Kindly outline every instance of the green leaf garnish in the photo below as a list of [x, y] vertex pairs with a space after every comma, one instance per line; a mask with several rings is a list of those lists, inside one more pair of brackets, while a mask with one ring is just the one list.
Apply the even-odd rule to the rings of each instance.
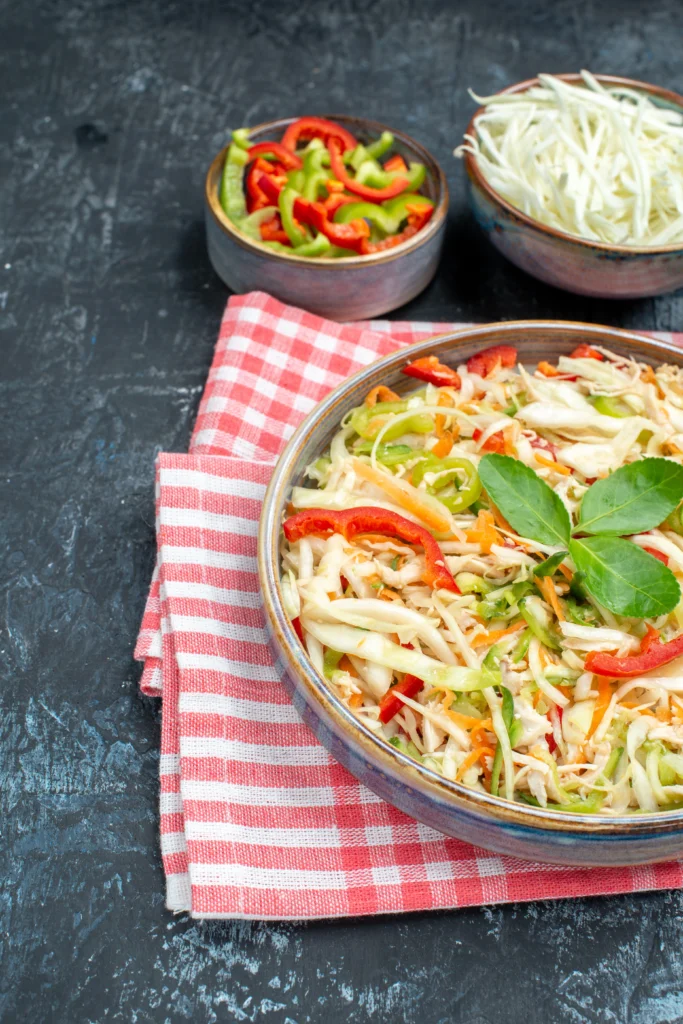
[[520, 535], [542, 544], [567, 546], [571, 530], [569, 515], [559, 496], [531, 469], [513, 457], [496, 454], [487, 454], [481, 460], [479, 466], [479, 476], [488, 494], [502, 514]]
[[552, 576], [564, 559], [569, 555], [566, 550], [550, 555], [546, 560], [534, 567], [532, 574], [537, 577], [541, 577]]
[[595, 482], [587, 491], [582, 502], [579, 521], [574, 532], [596, 534], [625, 535], [646, 532], [660, 525], [675, 509], [683, 497], [683, 467], [664, 458], [647, 458], [619, 468], [607, 478]]
[[648, 618], [666, 614], [673, 610], [680, 600], [680, 587], [673, 573], [661, 562], [631, 542], [614, 536], [599, 536], [571, 540], [569, 547], [570, 554], [576, 566], [584, 575], [584, 584], [598, 602], [615, 614], [629, 617]]

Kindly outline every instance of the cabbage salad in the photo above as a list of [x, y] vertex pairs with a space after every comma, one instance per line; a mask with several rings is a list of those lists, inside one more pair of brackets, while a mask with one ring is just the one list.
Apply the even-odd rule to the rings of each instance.
[[351, 713], [377, 736], [414, 761], [456, 783], [513, 801], [561, 811], [613, 815], [683, 807], [683, 432], [683, 375], [675, 365], [652, 367], [584, 343], [553, 365], [543, 360], [532, 372], [517, 362], [517, 350], [504, 344], [485, 350], [455, 369], [429, 355], [406, 365], [403, 372], [420, 383], [419, 389], [401, 396], [380, 385], [343, 419], [328, 451], [307, 468], [307, 486], [294, 487], [282, 537], [282, 586], [286, 609], [314, 667]]

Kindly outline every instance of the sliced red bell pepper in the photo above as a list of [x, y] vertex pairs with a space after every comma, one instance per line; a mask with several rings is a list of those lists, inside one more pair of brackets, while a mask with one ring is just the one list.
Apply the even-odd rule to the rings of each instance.
[[383, 251], [396, 246], [413, 236], [425, 226], [433, 214], [434, 206], [424, 208], [416, 206], [412, 207], [405, 207], [409, 211], [408, 224], [404, 230], [398, 234], [386, 238], [379, 242], [372, 243], [367, 241], [362, 248], [362, 254], [368, 254]]
[[[369, 225], [363, 220], [357, 220], [347, 224], [337, 224], [330, 220], [329, 212], [322, 203], [309, 201], [299, 197], [293, 203], [293, 215], [300, 223], [309, 225], [325, 235], [335, 245], [361, 253], [364, 239], [369, 236], [370, 230]], [[257, 180], [259, 186], [273, 204], [277, 204], [283, 186], [268, 175], [262, 174]]]
[[399, 154], [395, 154], [387, 160], [384, 165], [383, 168], [385, 172], [408, 174], [408, 168], [403, 157]]
[[330, 153], [331, 169], [333, 173], [343, 184], [346, 190], [371, 201], [378, 202], [395, 197], [406, 190], [409, 183], [406, 177], [398, 177], [388, 186], [378, 189], [359, 183], [349, 175], [343, 161], [341, 144], [336, 138], [329, 138], [328, 149]]
[[[552, 754], [558, 746], [553, 733], [549, 734], [546, 734], [546, 738], [549, 750]], [[561, 727], [562, 721], [563, 708], [558, 705], [554, 707]], [[553, 725], [550, 710], [546, 715], [551, 725]]]
[[259, 229], [262, 240], [267, 241], [275, 241], [287, 246], [291, 246], [291, 242], [285, 231], [283, 230], [279, 216], [275, 216], [270, 220], [260, 225]]
[[679, 657], [683, 656], [683, 633], [667, 643], [662, 643], [656, 630], [649, 628], [641, 644], [640, 652], [636, 655], [621, 658], [609, 653], [601, 652], [588, 652], [585, 663], [586, 671], [610, 678], [627, 678], [637, 676], [661, 667]]
[[604, 361], [604, 356], [599, 352], [590, 346], [584, 343], [582, 343], [571, 353], [570, 358], [591, 358], [600, 361]]
[[357, 197], [353, 196], [347, 196], [340, 192], [332, 192], [322, 203], [328, 213], [328, 217], [332, 219], [337, 210], [342, 206], [357, 202]]
[[270, 204], [269, 199], [258, 183], [258, 179], [261, 173], [271, 174], [271, 167], [268, 162], [261, 158], [257, 158], [248, 170], [245, 181], [245, 188], [250, 201], [248, 207], [250, 213], [262, 208]]
[[426, 528], [409, 520], [397, 513], [376, 507], [358, 507], [342, 511], [314, 508], [301, 511], [285, 521], [283, 530], [288, 541], [295, 543], [303, 537], [316, 534], [340, 533], [349, 541], [360, 534], [375, 533], [397, 537], [407, 543], [423, 546], [425, 558], [424, 582], [436, 589], [443, 588], [456, 593], [460, 592], [436, 541]]
[[395, 694], [400, 693], [409, 698], [415, 697], [420, 692], [424, 685], [423, 681], [414, 675], [406, 674], [403, 680], [390, 688], [383, 696], [379, 703], [379, 719], [384, 725], [406, 706]]
[[[502, 433], [498, 432], [490, 436], [486, 441], [482, 447], [482, 451], [500, 454], [506, 454], [505, 440]], [[484, 432], [476, 427], [473, 433], [473, 440], [477, 442]]]
[[514, 367], [517, 361], [517, 350], [514, 346], [502, 345], [496, 345], [482, 351], [471, 357], [467, 362], [467, 368], [470, 373], [474, 373], [482, 377], [487, 377], [502, 367]]
[[667, 556], [662, 552], [653, 548], [649, 547], [644, 547], [643, 549], [652, 556], [661, 561], [664, 565], [669, 566], [669, 560]]
[[305, 642], [303, 630], [300, 619], [298, 616], [291, 620], [291, 623], [296, 633], [298, 638], [303, 646], [305, 646]]
[[334, 122], [319, 117], [311, 116], [298, 119], [288, 126], [282, 138], [282, 146], [294, 153], [298, 142], [307, 141], [313, 138], [321, 138], [327, 146], [330, 138], [338, 139], [343, 147], [343, 152], [354, 149], [358, 144], [354, 136], [346, 129]]
[[303, 165], [302, 161], [296, 154], [292, 152], [281, 143], [273, 142], [262, 142], [254, 145], [249, 148], [247, 152], [248, 160], [251, 161], [266, 155], [272, 155], [288, 170], [302, 169]]
[[419, 358], [403, 367], [401, 373], [426, 382], [438, 387], [444, 387], [449, 386], [457, 389], [461, 388], [461, 379], [458, 373], [450, 367], [440, 362], [438, 358], [434, 355]]

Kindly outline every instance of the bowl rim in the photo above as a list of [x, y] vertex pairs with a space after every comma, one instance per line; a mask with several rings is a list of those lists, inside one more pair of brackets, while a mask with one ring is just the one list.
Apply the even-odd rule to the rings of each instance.
[[613, 346], [623, 340], [640, 349], [644, 357], [659, 363], [668, 353], [683, 364], [683, 352], [674, 344], [622, 329], [576, 321], [525, 320], [480, 324], [433, 336], [393, 352], [366, 366], [340, 384], [319, 402], [299, 425], [277, 461], [263, 501], [258, 532], [257, 565], [268, 633], [281, 641], [279, 651], [289, 675], [305, 688], [307, 704], [311, 698], [325, 716], [330, 717], [356, 750], [360, 746], [370, 762], [389, 775], [395, 775], [427, 796], [458, 811], [536, 832], [545, 831], [586, 836], [637, 837], [675, 831], [683, 824], [683, 809], [619, 816], [571, 814], [523, 805], [468, 788], [461, 783], [449, 780], [416, 762], [380, 738], [355, 717], [318, 674], [303, 649], [285, 611], [280, 586], [281, 572], [279, 546], [281, 523], [275, 519], [278, 495], [286, 495], [298, 449], [308, 435], [335, 416], [337, 407], [349, 391], [370, 377], [386, 378], [386, 374], [404, 361], [434, 352], [446, 356], [462, 343], [480, 340], [483, 346], [495, 330], [497, 344], [503, 333], [511, 344], [520, 335], [558, 330], [576, 334], [577, 341], [590, 332], [593, 340]]
[[[599, 242], [569, 233], [543, 223], [515, 207], [490, 185], [473, 154], [466, 152], [464, 156], [464, 165], [469, 178], [495, 203], [522, 223], [542, 234], [596, 251], [635, 256], [673, 254], [683, 251], [683, 243], [676, 243], [664, 246], [628, 246]], [[677, 106], [683, 111], [683, 96], [653, 84], [625, 77], [595, 74], [595, 78], [598, 82], [614, 86], [621, 86], [650, 94]], [[524, 92], [533, 86], [539, 84], [539, 79], [535, 77], [512, 85], [501, 90], [496, 95]], [[475, 119], [484, 112], [485, 107], [479, 107], [472, 116], [465, 131], [465, 135], [476, 135]], [[570, 83], [583, 81], [579, 73], [564, 73], [552, 76]]]
[[[351, 124], [367, 129], [380, 135], [383, 131], [391, 131], [395, 138], [414, 150], [426, 167], [435, 182], [438, 197], [435, 204], [435, 210], [427, 225], [411, 238], [388, 250], [376, 253], [346, 257], [342, 260], [328, 257], [312, 258], [277, 252], [260, 245], [238, 231], [222, 209], [215, 184], [218, 180], [230, 143], [226, 144], [212, 160], [205, 178], [205, 203], [217, 226], [242, 248], [272, 261], [313, 268], [323, 268], [354, 269], [389, 262], [419, 248], [436, 236], [444, 224], [448, 212], [449, 196], [447, 181], [442, 167], [426, 147], [401, 130], [393, 129], [372, 119], [341, 114], [325, 114], [320, 116], [347, 126]], [[283, 130], [299, 117], [289, 117], [263, 122], [250, 128], [249, 132], [261, 132]]]

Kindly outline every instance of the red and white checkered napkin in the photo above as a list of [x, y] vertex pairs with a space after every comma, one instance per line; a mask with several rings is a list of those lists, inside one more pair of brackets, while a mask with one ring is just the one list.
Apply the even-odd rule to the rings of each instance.
[[332, 324], [258, 293], [230, 299], [188, 455], [163, 454], [157, 462], [157, 520], [158, 562], [135, 656], [146, 661], [142, 682], [144, 693], [162, 696], [161, 837], [169, 909], [207, 918], [297, 919], [371, 914], [683, 886], [683, 865], [678, 863], [631, 869], [572, 869], [532, 864], [492, 854], [444, 836], [416, 822], [372, 794], [335, 762], [300, 720], [279, 677], [266, 642], [256, 571], [256, 531], [262, 501], [275, 458], [299, 421], [327, 391], [359, 367], [400, 346], [454, 326], [418, 323]]

